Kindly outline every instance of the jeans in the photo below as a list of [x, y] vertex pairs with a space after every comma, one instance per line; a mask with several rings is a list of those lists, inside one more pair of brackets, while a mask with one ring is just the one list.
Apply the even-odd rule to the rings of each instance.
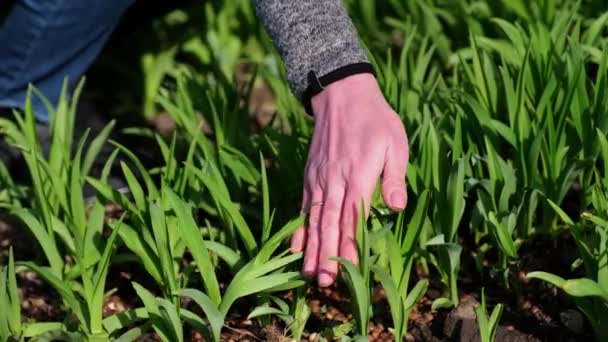
[[[28, 85], [33, 84], [55, 107], [59, 99], [64, 79], [68, 79], [68, 90], [73, 88], [86, 70], [95, 59], [124, 13], [135, 0], [17, 0], [14, 6], [0, 28], [0, 107], [23, 109], [28, 90]], [[49, 122], [49, 113], [40, 98], [32, 96], [33, 108], [36, 118], [42, 122]]]

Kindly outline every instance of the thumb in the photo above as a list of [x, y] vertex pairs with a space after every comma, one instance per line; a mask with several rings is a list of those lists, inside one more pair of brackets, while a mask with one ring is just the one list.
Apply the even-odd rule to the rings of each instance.
[[405, 179], [407, 170], [408, 156], [407, 142], [402, 144], [389, 146], [385, 157], [385, 161], [383, 173], [382, 190], [383, 197], [386, 204], [389, 207], [393, 210], [398, 211], [405, 209], [407, 202], [407, 195]]

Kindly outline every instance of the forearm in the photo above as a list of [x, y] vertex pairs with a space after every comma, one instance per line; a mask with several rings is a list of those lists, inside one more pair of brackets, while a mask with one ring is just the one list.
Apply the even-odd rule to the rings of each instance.
[[319, 77], [344, 66], [368, 61], [365, 51], [360, 47], [356, 31], [342, 4], [342, 0], [254, 0], [257, 12], [286, 66], [289, 83], [295, 95], [300, 99], [308, 84], [307, 75], [312, 70]]

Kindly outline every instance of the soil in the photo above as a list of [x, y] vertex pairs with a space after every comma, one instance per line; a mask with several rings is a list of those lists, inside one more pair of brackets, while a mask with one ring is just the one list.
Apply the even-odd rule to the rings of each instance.
[[[497, 334], [497, 341], [569, 341], [594, 340], [590, 327], [580, 312], [576, 310], [566, 296], [550, 285], [539, 281], [524, 282], [519, 296], [491, 281], [480, 281], [469, 254], [464, 253], [459, 287], [462, 291], [459, 305], [456, 309], [431, 311], [431, 302], [440, 295], [441, 283], [431, 271], [429, 292], [411, 312], [406, 341], [479, 341], [479, 335], [473, 309], [480, 300], [481, 286], [485, 287], [487, 301], [490, 311], [496, 303], [503, 303], [505, 308]], [[315, 341], [326, 328], [337, 326], [351, 320], [351, 297], [342, 283], [328, 288], [311, 287], [307, 295], [312, 313], [307, 325], [304, 341]], [[22, 310], [23, 320], [54, 321], [66, 319], [58, 295], [33, 272], [25, 271], [18, 274], [18, 282], [22, 299]], [[545, 241], [532, 241], [522, 247], [521, 273], [539, 269], [560, 273], [568, 270], [575, 247], [569, 235], [564, 235], [549, 243]], [[288, 341], [286, 327], [279, 320], [268, 326], [262, 326], [255, 320], [245, 319], [252, 307], [245, 299], [235, 304], [223, 330], [222, 341]], [[146, 284], [153, 283], [142, 269], [129, 264], [114, 264], [109, 272], [108, 288], [113, 289], [104, 306], [105, 317], [141, 305], [130, 284], [131, 280]], [[31, 245], [31, 239], [19, 225], [4, 216], [0, 221], [0, 256], [4, 265], [8, 251], [8, 247], [12, 245], [16, 260], [38, 258]], [[370, 324], [369, 337], [371, 341], [394, 341], [388, 328], [392, 325], [388, 304], [382, 290], [378, 288], [374, 290], [373, 304], [375, 316]], [[203, 341], [201, 334], [196, 331], [189, 331], [190, 341]], [[154, 333], [140, 337], [139, 341], [159, 341]], [[108, 208], [109, 216], [115, 216], [115, 208]], [[290, 298], [289, 292], [284, 298]]]

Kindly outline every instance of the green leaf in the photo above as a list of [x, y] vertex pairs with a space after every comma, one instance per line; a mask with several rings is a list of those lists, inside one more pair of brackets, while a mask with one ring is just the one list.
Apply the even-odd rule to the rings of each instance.
[[70, 166], [70, 188], [68, 189], [70, 198], [71, 217], [74, 224], [74, 229], [73, 233], [76, 237], [76, 248], [84, 249], [86, 246], [83, 245], [84, 241], [86, 225], [86, 219], [85, 202], [83, 196], [83, 191], [82, 187], [83, 183], [80, 166], [82, 150], [88, 133], [87, 130], [78, 145], [76, 154], [72, 163]]
[[268, 239], [270, 235], [271, 226], [270, 217], [270, 209], [269, 188], [265, 160], [263, 155], [261, 151], [260, 152], [261, 183], [262, 193], [262, 213], [263, 211], [262, 219], [262, 235], [261, 244], [265, 243]]
[[156, 332], [161, 338], [164, 341], [172, 341], [174, 338], [174, 334], [172, 328], [167, 325], [168, 323], [163, 317], [159, 308], [158, 303], [154, 295], [142, 286], [135, 282], [131, 282], [137, 294], [143, 302], [145, 307], [148, 312], [149, 318]]
[[212, 336], [207, 323], [203, 318], [192, 312], [186, 309], [181, 308], [179, 313], [180, 317], [183, 321], [191, 326], [195, 329], [201, 332], [205, 341], [216, 341]]
[[150, 175], [146, 169], [136, 155], [124, 146], [114, 141], [110, 142], [116, 147], [130, 159], [136, 167], [139, 172], [139, 174], [143, 179], [147, 189], [149, 198], [154, 199], [158, 198], [159, 194], [158, 190], [155, 184]]
[[480, 332], [481, 342], [492, 342], [489, 337], [490, 326], [489, 324], [485, 305], [478, 305], [474, 308], [475, 316], [476, 316]]
[[82, 166], [81, 173], [84, 177], [88, 176], [92, 167], [99, 155], [103, 147], [116, 123], [115, 120], [111, 120], [91, 142], [88, 148], [83, 161]]
[[262, 247], [256, 257], [256, 263], [264, 263], [268, 261], [272, 255], [280, 245], [280, 244], [284, 239], [293, 234], [296, 230], [304, 225], [305, 217], [301, 215], [301, 216], [291, 220], [281, 228], [278, 232], [274, 233]]
[[46, 267], [41, 267], [31, 262], [21, 262], [18, 264], [28, 268], [37, 273], [56, 290], [74, 313], [79, 320], [84, 324], [88, 321], [85, 316], [85, 312], [86, 312], [81, 303], [77, 298], [75, 293], [72, 290], [67, 283], [62, 280], [56, 275], [55, 271]]
[[608, 11], [599, 17], [595, 19], [589, 27], [585, 32], [582, 39], [583, 43], [589, 45], [594, 45], [594, 44], [598, 37], [602, 37], [601, 33], [604, 29], [608, 20]]
[[206, 247], [212, 252], [221, 258], [231, 269], [236, 269], [234, 268], [238, 266], [244, 261], [240, 254], [236, 252], [230, 248], [220, 243], [213, 241], [206, 241]]
[[196, 223], [192, 215], [192, 211], [191, 207], [186, 205], [176, 194], [169, 190], [167, 192], [169, 202], [176, 215], [178, 223], [177, 226], [181, 233], [182, 238], [190, 250], [198, 268], [208, 295], [216, 306], [220, 304], [221, 300], [221, 296], [217, 279], [215, 273], [214, 267], [210, 259], [208, 250]]
[[196, 174], [199, 179], [211, 193], [214, 198], [218, 211], [225, 211], [225, 215], [221, 215], [225, 225], [233, 224], [241, 238], [249, 256], [253, 257], [256, 253], [258, 249], [258, 245], [250, 229], [235, 203], [233, 203], [229, 196], [228, 192], [225, 188], [225, 184], [219, 183], [212, 178], [218, 177], [219, 172], [213, 164], [208, 164], [211, 171], [208, 173], [198, 171]]
[[491, 315], [489, 322], [489, 326], [491, 327], [490, 336], [490, 341], [494, 341], [496, 333], [502, 313], [504, 309], [504, 305], [502, 304], [497, 304], [494, 308]]
[[[9, 261], [6, 269], [7, 287], [7, 293], [9, 301], [8, 306], [3, 306], [11, 312], [8, 314], [9, 327], [13, 334], [17, 336], [21, 335], [21, 300], [18, 293], [18, 289], [16, 279], [15, 265], [12, 246], [9, 250]], [[4, 296], [4, 293], [0, 292], [0, 296]], [[0, 281], [4, 282], [4, 278]]]
[[29, 323], [24, 326], [23, 337], [27, 337], [29, 338], [41, 335], [52, 331], [67, 330], [67, 327], [63, 323], [57, 322], [37, 322], [33, 323]]
[[215, 341], [219, 341], [220, 339], [221, 328], [223, 327], [225, 315], [219, 311], [217, 307], [209, 297], [205, 294], [199, 290], [186, 288], [179, 291], [181, 296], [189, 297], [201, 308], [207, 317], [208, 320], [211, 327], [212, 333]]
[[146, 197], [141, 186], [139, 182], [131, 170], [125, 162], [121, 160], [120, 165], [128, 185], [130, 193], [134, 200], [135, 204], [139, 211], [144, 211], [146, 207]]
[[429, 200], [429, 191], [424, 189], [419, 196], [416, 204], [416, 208], [413, 215], [412, 215], [408, 224], [406, 234], [402, 244], [402, 253], [411, 253], [413, 248], [418, 242], [418, 238], [422, 229], [424, 221], [426, 217]]
[[11, 213], [19, 218], [30, 230], [42, 248], [51, 268], [57, 272], [62, 272], [64, 263], [63, 259], [60, 255], [54, 240], [51, 236], [49, 236], [46, 230], [36, 218], [31, 213], [24, 209], [20, 208], [13, 208]]
[[[85, 254], [82, 263], [84, 268], [88, 268], [98, 262], [101, 255], [98, 245], [97, 240], [103, 240], [102, 236], [105, 214], [105, 208], [96, 200], [89, 214], [89, 222], [85, 230], [85, 234], [83, 247], [79, 247], [85, 251]], [[61, 226], [64, 224], [60, 223], [56, 226]], [[60, 222], [58, 219], [53, 222]]]
[[252, 312], [251, 311], [247, 317], [247, 319], [252, 319], [264, 316], [273, 315], [280, 316], [284, 316], [287, 314], [286, 313], [276, 308], [268, 306], [258, 306]]
[[[93, 178], [87, 177], [87, 181], [95, 190], [100, 197], [117, 204], [122, 208], [128, 212], [133, 214], [140, 215], [138, 208], [134, 204], [130, 202], [126, 195], [114, 189], [106, 183], [99, 180]], [[142, 219], [138, 217], [136, 218]]]
[[[109, 176], [115, 161], [120, 151], [119, 149], [115, 148], [109, 156], [105, 162], [101, 172], [100, 178], [99, 178], [102, 184], [107, 184]], [[87, 181], [89, 180], [88, 174], [86, 177]]]
[[414, 287], [409, 293], [404, 301], [404, 308], [408, 314], [413, 309], [414, 305], [420, 301], [420, 300], [425, 294], [427, 290], [429, 282], [426, 278], [418, 281]]
[[431, 307], [433, 311], [437, 311], [439, 309], [445, 309], [450, 308], [455, 305], [454, 304], [451, 299], [443, 297], [439, 298], [438, 298], [433, 301]]
[[246, 279], [237, 281], [233, 280], [226, 291], [222, 302], [219, 309], [222, 314], [226, 315], [229, 309], [236, 299], [249, 295], [270, 290], [276, 287], [301, 278], [300, 272], [287, 272], [285, 273], [281, 273], [268, 275], [253, 279]]
[[126, 311], [112, 315], [108, 317], [103, 320], [103, 325], [106, 331], [111, 334], [139, 321], [146, 320], [149, 318], [148, 311], [144, 308], [137, 308], [133, 309], [129, 309]]
[[574, 225], [574, 223], [572, 220], [558, 205], [548, 198], [545, 199], [548, 203], [559, 216], [562, 220], [565, 223], [569, 225]]
[[136, 341], [140, 336], [144, 334], [146, 330], [146, 326], [142, 326], [140, 327], [135, 327], [128, 330], [115, 339], [114, 342], [129, 342]]
[[406, 322], [403, 316], [405, 310], [402, 299], [396, 285], [390, 275], [383, 269], [376, 266], [372, 266], [372, 270], [380, 281], [385, 291], [387, 300], [388, 301], [394, 326], [393, 334], [394, 334], [396, 341], [401, 341], [405, 333], [403, 327], [404, 322]]
[[608, 301], [608, 290], [602, 289], [598, 283], [590, 279], [586, 278], [581, 278], [579, 279], [574, 279], [566, 280], [561, 287], [565, 292], [572, 296], [577, 297], [601, 297]]
[[[0, 307], [7, 307], [11, 304], [10, 301], [10, 297], [7, 290], [7, 267], [2, 267], [0, 271]], [[0, 338], [4, 341], [8, 341], [8, 339], [12, 334], [10, 328], [10, 319], [8, 316], [11, 314], [6, 314], [0, 317]]]
[[248, 280], [256, 278], [274, 271], [279, 269], [296, 261], [302, 258], [302, 253], [294, 253], [285, 255], [287, 256], [277, 257], [264, 263], [260, 263], [255, 260], [252, 261], [247, 264], [237, 273], [233, 279], [238, 280]]
[[[93, 280], [93, 284], [94, 288], [92, 293], [90, 293], [89, 304], [89, 312], [91, 321], [92, 333], [104, 333], [103, 326], [103, 308], [105, 291], [105, 287], [107, 275], [110, 264], [110, 259], [116, 238], [120, 229], [120, 225], [125, 215], [123, 214], [117, 226], [113, 230], [105, 245], [104, 250], [97, 266], [97, 270]], [[99, 207], [103, 207], [100, 204]]]
[[464, 161], [460, 159], [450, 175], [448, 179], [447, 188], [447, 193], [448, 209], [447, 218], [449, 218], [449, 223], [448, 230], [444, 233], [446, 233], [450, 242], [454, 241], [460, 221], [463, 215], [465, 202], [464, 201]]
[[256, 185], [260, 178], [260, 174], [252, 163], [243, 153], [236, 149], [225, 144], [222, 144], [219, 154], [222, 163], [226, 166], [239, 178], [252, 185]]
[[489, 219], [493, 232], [496, 237], [499, 246], [502, 253], [503, 253], [508, 257], [512, 259], [517, 259], [517, 251], [511, 233], [503, 223], [499, 222], [494, 213], [495, 212], [489, 212]]
[[534, 271], [536, 272], [531, 272], [526, 275], [527, 280], [528, 279], [540, 279], [550, 283], [560, 288], [565, 284], [566, 280], [556, 275], [545, 272], [539, 271]]
[[171, 342], [175, 341], [179, 342], [183, 342], [183, 330], [181, 321], [176, 307], [170, 302], [163, 298], [157, 298], [157, 302], [159, 303], [159, 310], [167, 325], [170, 325], [173, 337], [167, 342]]
[[369, 321], [370, 294], [369, 289], [369, 283], [365, 281], [364, 277], [353, 263], [345, 259], [337, 257], [331, 257], [330, 259], [338, 261], [344, 268], [346, 277], [347, 284], [349, 291], [353, 297], [353, 316], [355, 317], [360, 335], [367, 335], [367, 325]]
[[177, 287], [175, 276], [175, 271], [174, 262], [171, 253], [171, 247], [168, 240], [168, 232], [166, 222], [166, 217], [163, 209], [157, 204], [151, 201], [150, 200], [149, 207], [150, 219], [154, 236], [154, 240], [156, 244], [156, 249], [158, 253], [163, 277], [166, 281], [166, 286], [173, 292]]
[[[160, 261], [156, 252], [156, 249], [146, 243], [141, 235], [136, 232], [131, 226], [123, 222], [119, 231], [121, 239], [128, 249], [134, 253], [142, 262], [147, 273], [154, 278], [155, 281], [159, 284], [163, 284], [164, 282], [161, 269]], [[112, 229], [117, 229], [116, 224], [111, 224]]]

